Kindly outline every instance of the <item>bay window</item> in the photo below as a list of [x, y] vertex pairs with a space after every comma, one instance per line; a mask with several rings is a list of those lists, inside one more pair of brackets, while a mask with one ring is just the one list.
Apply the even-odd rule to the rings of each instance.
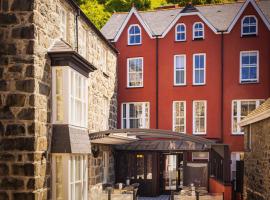
[[53, 199], [58, 200], [87, 200], [87, 187], [88, 171], [87, 156], [83, 154], [57, 154], [52, 156], [53, 182]]
[[88, 114], [87, 109], [88, 111], [88, 85], [87, 78], [71, 68], [66, 66], [67, 67], [55, 67], [52, 69], [53, 89], [52, 87], [53, 99], [53, 124], [69, 124], [75, 126], [87, 128]]
[[136, 102], [134, 103], [123, 103], [122, 106], [122, 128], [149, 128], [149, 103], [147, 102]]
[[184, 133], [186, 132], [186, 102], [184, 101], [174, 101], [173, 104], [173, 131]]
[[193, 134], [206, 134], [206, 125], [207, 109], [206, 110], [207, 102], [205, 101], [193, 101]]
[[242, 120], [251, 112], [256, 109], [259, 105], [263, 103], [263, 100], [233, 100], [232, 103], [232, 134], [244, 134], [244, 132], [238, 124]]
[[185, 85], [186, 83], [186, 55], [175, 55], [174, 58], [174, 85]]

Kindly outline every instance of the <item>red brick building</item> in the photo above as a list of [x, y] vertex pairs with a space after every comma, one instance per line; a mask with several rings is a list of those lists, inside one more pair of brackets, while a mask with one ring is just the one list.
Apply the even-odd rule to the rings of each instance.
[[184, 8], [161, 9], [152, 11], [140, 12], [133, 7], [129, 13], [115, 13], [101, 31], [114, 44], [120, 53], [118, 59], [118, 99], [119, 109], [118, 120], [119, 128], [147, 128], [171, 130], [197, 135], [230, 145], [232, 164], [232, 177], [235, 177], [235, 160], [240, 160], [243, 150], [243, 133], [238, 124], [246, 115], [261, 104], [270, 94], [270, 1], [261, 1], [247, 0], [247, 1], [228, 4], [197, 6], [188, 5]]

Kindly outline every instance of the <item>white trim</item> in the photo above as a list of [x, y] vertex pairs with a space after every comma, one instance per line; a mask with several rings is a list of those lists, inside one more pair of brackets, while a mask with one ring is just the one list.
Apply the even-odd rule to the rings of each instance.
[[[193, 130], [192, 129], [193, 135], [206, 135], [207, 131], [207, 101], [205, 100], [195, 100], [192, 102], [193, 104], [192, 106], [193, 108], [192, 114], [193, 113], [192, 119], [193, 125], [192, 124]], [[197, 102], [203, 102], [205, 107], [204, 111], [205, 113], [204, 119], [205, 123], [205, 132], [195, 132], [195, 103], [199, 103]]]
[[[128, 41], [128, 45], [131, 46], [138, 45], [142, 44], [142, 32], [141, 28], [139, 24], [131, 24], [128, 28], [127, 32], [128, 32], [127, 36], [128, 35], [127, 39]], [[138, 43], [134, 42], [136, 43], [130, 43], [130, 32], [129, 32], [132, 27], [138, 27], [140, 31], [140, 33], [138, 34], [134, 34], [136, 35], [140, 35], [140, 42]]]
[[120, 36], [130, 19], [133, 13], [136, 16], [140, 23], [148, 34], [151, 39], [154, 39], [153, 34], [151, 30], [147, 24], [146, 24], [137, 11], [135, 7], [133, 7], [130, 11], [126, 18], [122, 24], [114, 39], [113, 38], [113, 42], [117, 42]]
[[[194, 54], [193, 55], [193, 85], [206, 85], [206, 53], [196, 53]], [[195, 80], [195, 56], [199, 56], [202, 55], [204, 56], [204, 82], [202, 83], [196, 83]]]
[[[174, 55], [174, 86], [185, 86], [186, 84], [186, 54], [177, 54], [179, 55]], [[183, 57], [184, 59], [184, 79], [184, 83], [176, 83], [176, 71], [183, 71], [183, 70], [176, 70], [176, 58], [179, 57]]]
[[[175, 27], [175, 41], [186, 41], [186, 25], [183, 23], [178, 23]], [[184, 39], [180, 39], [178, 40], [177, 38], [177, 34], [183, 34], [184, 33], [185, 37]], [[177, 30], [178, 26], [184, 26], [184, 30], [185, 28], [184, 32], [181, 32], [182, 31], [178, 32]]]
[[186, 101], [179, 100], [181, 101], [173, 101], [172, 108], [172, 114], [173, 118], [172, 123], [172, 130], [175, 131], [175, 122], [176, 118], [175, 105], [177, 103], [183, 103], [184, 105], [184, 132], [181, 133], [187, 134], [186, 133], [186, 120], [187, 122], [186, 117]]
[[[242, 84], [247, 84], [258, 83], [259, 81], [259, 51], [257, 50], [251, 50], [249, 51], [240, 51], [240, 65], [239, 69], [240, 69], [239, 75], [240, 75], [239, 79], [239, 83]], [[257, 79], [255, 80], [242, 80], [242, 55], [245, 53], [256, 53], [257, 55]]]
[[[205, 37], [205, 33], [204, 24], [201, 22], [194, 22], [192, 27], [193, 39], [193, 40], [200, 39], [204, 39]], [[196, 37], [195, 34], [195, 25], [198, 25], [196, 24], [201, 24], [202, 26], [202, 30], [198, 30], [198, 31], [202, 31], [203, 35], [202, 33], [202, 37]]]
[[252, 5], [260, 16], [262, 20], [265, 24], [268, 29], [270, 30], [270, 23], [262, 11], [257, 4], [255, 0], [246, 0], [245, 3], [244, 3], [239, 11], [229, 26], [226, 32], [226, 33], [230, 33], [233, 28], [239, 19], [240, 17], [243, 13], [249, 3], [253, 4]]
[[241, 124], [241, 102], [250, 101], [255, 102], [256, 106], [255, 104], [255, 109], [259, 107], [260, 103], [260, 101], [264, 101], [264, 99], [234, 99], [233, 101], [232, 99], [231, 106], [231, 134], [234, 135], [240, 135], [240, 136], [244, 134], [244, 132], [241, 132], [241, 127], [236, 128], [238, 129], [240, 129], [235, 132], [234, 133], [233, 128], [234, 122], [233, 124], [234, 118], [234, 102], [236, 102], [237, 116], [236, 115], [237, 119], [237, 126], [242, 126], [238, 123], [240, 122]]
[[164, 38], [166, 35], [176, 23], [182, 16], [187, 16], [196, 15], [200, 17], [204, 23], [208, 25], [208, 26], [214, 33], [219, 34], [220, 34], [214, 26], [200, 13], [198, 12], [193, 12], [191, 13], [179, 13], [168, 27], [162, 34], [160, 38]]
[[[144, 86], [144, 61], [143, 57], [133, 57], [131, 58], [127, 58], [127, 88], [140, 88]], [[134, 60], [137, 59], [141, 59], [142, 63], [142, 78], [141, 85], [137, 86], [129, 86], [129, 80], [130, 82], [129, 77], [129, 62], [130, 60]]]
[[[256, 16], [254, 15], [245, 15], [241, 20], [241, 36], [254, 35], [258, 35], [258, 21]], [[254, 33], [243, 33], [243, 29], [244, 25], [243, 27], [243, 21], [248, 17], [254, 17], [256, 22], [256, 32]]]

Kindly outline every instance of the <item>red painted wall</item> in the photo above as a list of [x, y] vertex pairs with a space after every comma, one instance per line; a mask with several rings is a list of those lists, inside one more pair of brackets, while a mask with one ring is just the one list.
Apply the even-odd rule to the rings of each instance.
[[210, 177], [209, 180], [209, 192], [212, 193], [224, 193], [224, 200], [231, 200], [232, 194], [232, 187], [230, 186], [226, 186], [221, 183], [215, 179]]
[[[231, 151], [243, 151], [243, 136], [238, 136], [232, 135], [232, 130], [231, 126], [232, 120], [232, 100], [243, 99], [267, 99], [270, 95], [270, 37], [270, 33], [258, 14], [250, 3], [246, 9], [235, 26], [230, 33], [224, 35], [224, 52], [225, 56], [224, 77], [225, 75], [224, 84], [224, 143], [229, 144]], [[259, 83], [251, 84], [239, 84], [240, 76], [240, 51], [247, 51], [250, 50], [259, 50]], [[258, 20], [258, 36], [252, 37], [241, 38], [241, 19], [246, 15], [255, 15]]]
[[[164, 38], [159, 39], [159, 117], [158, 128], [172, 130], [172, 102], [178, 100], [186, 100], [187, 111], [186, 115], [187, 127], [187, 133], [192, 135], [192, 100], [207, 100], [207, 138], [221, 139], [221, 43], [221, 34], [215, 34], [205, 23], [205, 39], [201, 41], [192, 41], [192, 27], [193, 23], [199, 21], [203, 22], [197, 15], [181, 17], [177, 22], [186, 24], [187, 36], [187, 41], [183, 42], [175, 42], [175, 27], [172, 28]], [[224, 143], [229, 144], [231, 151], [243, 151], [243, 136], [231, 136], [231, 130], [232, 100], [243, 99], [265, 99], [270, 96], [270, 33], [253, 7], [249, 5], [242, 15], [256, 15], [258, 20], [259, 33], [257, 37], [241, 38], [241, 16], [235, 26], [229, 34], [224, 34], [224, 121]], [[120, 111], [122, 102], [150, 102], [150, 128], [156, 128], [156, 39], [151, 39], [141, 25], [142, 31], [142, 45], [136, 46], [127, 46], [127, 29], [130, 24], [140, 24], [136, 17], [133, 15], [115, 45], [120, 53], [118, 60], [118, 102]], [[240, 50], [259, 50], [259, 83], [253, 84], [239, 84], [240, 60]], [[144, 88], [127, 88], [127, 57], [144, 57]], [[192, 61], [194, 53], [206, 53], [206, 85], [202, 86], [192, 86], [192, 78], [193, 66]], [[174, 54], [186, 54], [187, 64], [186, 86], [173, 86], [174, 76], [173, 71]], [[119, 112], [118, 119], [119, 129], [121, 126], [121, 112]]]

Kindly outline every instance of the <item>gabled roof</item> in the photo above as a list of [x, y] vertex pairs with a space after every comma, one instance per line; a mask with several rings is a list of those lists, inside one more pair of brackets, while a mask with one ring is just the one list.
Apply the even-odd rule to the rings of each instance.
[[267, 118], [270, 118], [270, 98], [268, 98], [265, 102], [256, 109], [249, 114], [248, 116], [243, 119], [240, 123], [241, 126], [245, 126], [259, 121], [263, 120]]
[[[196, 6], [197, 12], [195, 11], [186, 13], [181, 12], [185, 9], [183, 7], [170, 9], [149, 11], [137, 11], [144, 23], [150, 28], [153, 35], [151, 36], [160, 36], [164, 37], [169, 30], [180, 17], [183, 16], [192, 14], [197, 15], [203, 19], [216, 33], [220, 31], [226, 31], [234, 26], [233, 22], [238, 20], [237, 19], [241, 14], [241, 13], [248, 4], [250, 2], [260, 14], [263, 20], [270, 30], [270, 0], [259, 1], [257, 4], [254, 0], [248, 0], [245, 2], [238, 2], [225, 4], [211, 5]], [[115, 13], [101, 30], [105, 37], [110, 40], [117, 41], [116, 35], [120, 34], [124, 27], [124, 21], [128, 21], [128, 15], [131, 13]]]

